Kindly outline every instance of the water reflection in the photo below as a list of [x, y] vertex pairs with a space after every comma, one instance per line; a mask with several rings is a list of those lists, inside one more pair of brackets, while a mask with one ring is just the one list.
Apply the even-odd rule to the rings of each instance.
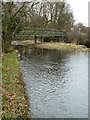
[[88, 116], [88, 53], [81, 52], [77, 53], [70, 53], [55, 51], [49, 50], [51, 51], [45, 50], [33, 50], [33, 52], [29, 49], [29, 45], [28, 47], [21, 48], [21, 53], [20, 66], [23, 74], [24, 80], [26, 84], [30, 102], [30, 110], [31, 108], [30, 114], [32, 118], [87, 118]]

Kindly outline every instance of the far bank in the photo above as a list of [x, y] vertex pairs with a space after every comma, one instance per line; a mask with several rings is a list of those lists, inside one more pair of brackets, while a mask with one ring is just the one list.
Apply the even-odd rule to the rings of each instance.
[[14, 41], [13, 40], [12, 45], [17, 46], [19, 45], [24, 46], [29, 46], [29, 45], [33, 47], [38, 48], [48, 49], [49, 51], [49, 49], [52, 50], [50, 49], [54, 50], [67, 51], [88, 51], [88, 48], [86, 46], [82, 45], [78, 45], [69, 43], [61, 42], [43, 42], [43, 44], [39, 43], [41, 42], [39, 40], [35, 45], [34, 40], [27, 40], [25, 41]]

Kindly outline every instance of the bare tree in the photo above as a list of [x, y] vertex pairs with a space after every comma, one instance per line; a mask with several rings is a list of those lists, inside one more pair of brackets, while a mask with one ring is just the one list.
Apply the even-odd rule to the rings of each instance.
[[2, 19], [3, 27], [3, 50], [7, 51], [6, 50], [7, 46], [9, 46], [12, 40], [16, 33], [23, 29], [25, 27], [32, 27], [47, 28], [51, 28], [61, 30], [70, 31], [71, 27], [72, 27], [74, 22], [73, 17], [72, 11], [70, 9], [68, 5], [65, 1], [57, 3], [58, 2], [44, 2], [32, 1], [28, 3], [24, 2], [20, 3], [9, 2], [3, 3], [3, 21]]
[[25, 5], [27, 4], [23, 3], [19, 4], [11, 2], [5, 2], [7, 3], [2, 3], [3, 8], [2, 6], [3, 11], [2, 24], [3, 39], [3, 51], [7, 51], [7, 48], [9, 48], [11, 42], [14, 34], [15, 34], [17, 30], [20, 26], [21, 22], [19, 21], [22, 21], [22, 18], [24, 14], [22, 13], [24, 13], [24, 9], [26, 6]]

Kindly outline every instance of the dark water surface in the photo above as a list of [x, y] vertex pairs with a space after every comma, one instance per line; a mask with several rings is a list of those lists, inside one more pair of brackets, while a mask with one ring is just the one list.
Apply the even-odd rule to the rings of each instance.
[[22, 48], [21, 53], [20, 65], [26, 85], [29, 98], [30, 106], [30, 114], [32, 118], [88, 118], [88, 53], [86, 52], [77, 52], [73, 53], [63, 52], [52, 50], [38, 50], [31, 52], [31, 50], [30, 49], [26, 47], [27, 48]]

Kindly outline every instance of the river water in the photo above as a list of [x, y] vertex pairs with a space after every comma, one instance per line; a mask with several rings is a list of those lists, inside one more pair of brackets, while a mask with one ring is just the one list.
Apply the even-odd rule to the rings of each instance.
[[33, 118], [88, 118], [88, 52], [63, 52], [52, 50], [36, 50], [32, 52], [29, 48], [25, 47], [18, 51], [21, 53], [20, 63], [20, 67], [23, 74], [24, 81], [26, 84], [30, 107], [30, 116]]

